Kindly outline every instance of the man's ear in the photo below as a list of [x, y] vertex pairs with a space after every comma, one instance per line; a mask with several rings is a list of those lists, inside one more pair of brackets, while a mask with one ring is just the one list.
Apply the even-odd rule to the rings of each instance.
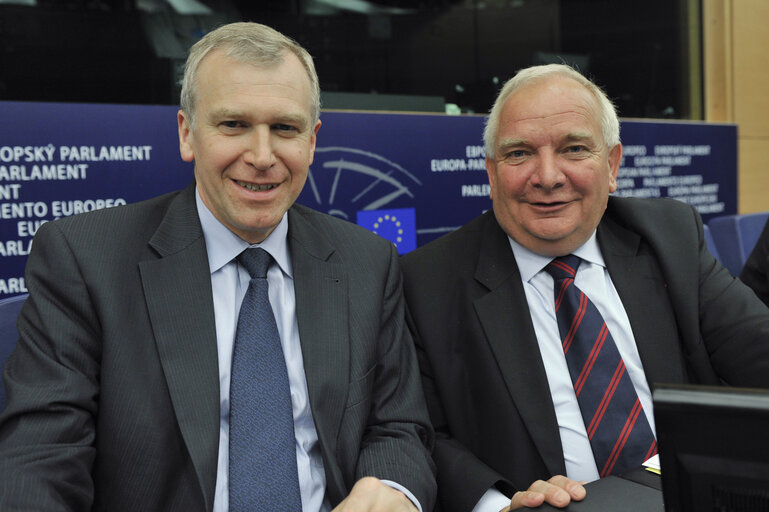
[[493, 200], [494, 190], [495, 190], [496, 170], [496, 163], [492, 158], [486, 157], [485, 161], [485, 165], [487, 173], [490, 189], [489, 197]]
[[617, 143], [614, 147], [610, 149], [608, 157], [609, 169], [609, 192], [612, 193], [617, 190], [617, 183], [618, 171], [621, 163], [622, 155], [622, 147], [621, 143]]
[[192, 134], [190, 121], [188, 116], [184, 111], [180, 109], [177, 114], [178, 130], [180, 154], [182, 159], [187, 162], [192, 162], [194, 159], [194, 154], [191, 142]]
[[317, 134], [322, 124], [320, 120], [318, 120], [313, 130], [310, 141], [311, 145], [310, 154], [310, 163], [311, 165], [314, 159], [314, 154], [316, 146]]

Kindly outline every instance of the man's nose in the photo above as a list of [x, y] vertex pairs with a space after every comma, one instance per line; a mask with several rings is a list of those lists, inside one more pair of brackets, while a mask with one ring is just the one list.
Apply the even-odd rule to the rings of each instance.
[[275, 163], [275, 159], [271, 135], [269, 127], [257, 127], [248, 141], [248, 147], [244, 153], [243, 157], [246, 163], [254, 167], [259, 170], [265, 170], [271, 167]]
[[553, 152], [547, 151], [543, 151], [538, 155], [536, 169], [532, 176], [531, 180], [534, 185], [545, 188], [555, 188], [561, 185], [564, 181], [565, 177], [560, 167], [560, 163], [557, 156]]

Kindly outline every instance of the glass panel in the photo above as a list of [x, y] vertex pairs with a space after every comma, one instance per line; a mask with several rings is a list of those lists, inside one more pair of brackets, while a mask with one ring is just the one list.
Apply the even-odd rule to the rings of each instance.
[[595, 78], [616, 102], [622, 117], [702, 119], [700, 0], [647, 0], [639, 3], [610, 0], [212, 0], [0, 0], [0, 99], [15, 100], [176, 104], [178, 95], [177, 79], [188, 47], [209, 29], [229, 21], [256, 20], [270, 25], [300, 41], [315, 57], [327, 108], [385, 108], [401, 110], [445, 110], [486, 113], [499, 86], [518, 69], [537, 63], [568, 62]]

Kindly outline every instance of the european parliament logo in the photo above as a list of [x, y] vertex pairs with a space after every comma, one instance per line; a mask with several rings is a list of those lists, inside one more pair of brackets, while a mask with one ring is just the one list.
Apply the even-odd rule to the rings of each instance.
[[403, 209], [371, 210], [357, 211], [357, 224], [392, 242], [398, 250], [399, 254], [404, 254], [416, 248], [416, 233], [415, 208], [405, 208]]

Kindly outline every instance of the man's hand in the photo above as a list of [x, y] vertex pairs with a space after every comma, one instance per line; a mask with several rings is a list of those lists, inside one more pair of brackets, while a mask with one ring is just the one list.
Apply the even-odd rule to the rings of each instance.
[[545, 503], [559, 508], [567, 506], [572, 500], [576, 501], [580, 501], [586, 496], [586, 491], [581, 483], [570, 479], [564, 476], [558, 475], [551, 478], [547, 481], [538, 480], [531, 485], [528, 490], [515, 493], [512, 498], [510, 506], [500, 512], [507, 512], [518, 509], [524, 506], [529, 507], [537, 507]]
[[417, 512], [416, 508], [408, 498], [401, 492], [385, 484], [373, 477], [364, 477], [355, 483], [350, 493], [332, 512]]

